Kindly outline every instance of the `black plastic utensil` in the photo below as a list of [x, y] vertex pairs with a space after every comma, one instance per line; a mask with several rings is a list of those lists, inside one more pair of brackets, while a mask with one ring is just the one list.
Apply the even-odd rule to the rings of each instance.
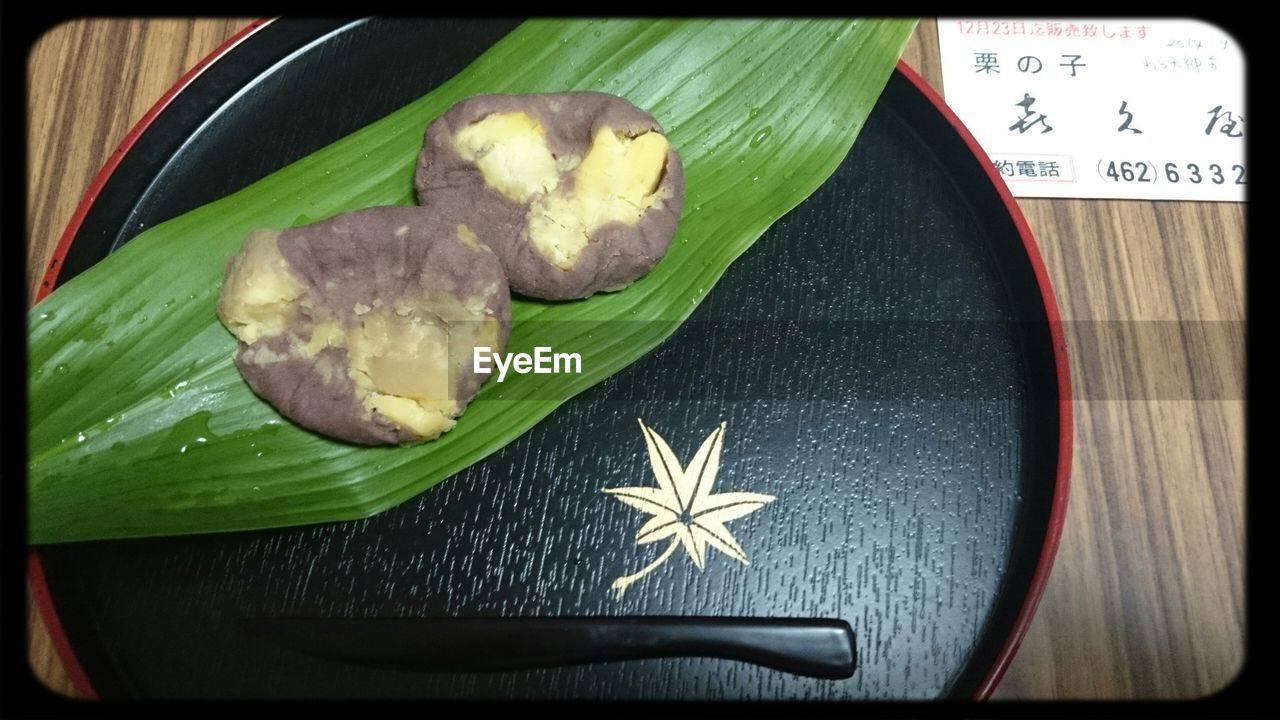
[[495, 672], [614, 661], [677, 657], [713, 657], [743, 661], [799, 675], [831, 679], [850, 678], [857, 665], [854, 632], [846, 621], [825, 619], [669, 617], [413, 618], [322, 618], [279, 617], [243, 619], [248, 631], [289, 648], [328, 659], [394, 669], [434, 672]]

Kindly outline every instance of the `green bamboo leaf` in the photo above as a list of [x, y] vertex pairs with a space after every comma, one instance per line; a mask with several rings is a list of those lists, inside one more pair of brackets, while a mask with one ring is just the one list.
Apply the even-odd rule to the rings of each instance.
[[[885, 84], [915, 22], [903, 20], [699, 21], [528, 21], [443, 86], [402, 109], [222, 200], [151, 228], [44, 300], [29, 315], [29, 539], [36, 543], [264, 528], [365, 517], [404, 501], [511, 442], [569, 398], [624, 368], [661, 342], [691, 313], [731, 263], [775, 221], [817, 189], [843, 160]], [[622, 95], [662, 121], [686, 165], [686, 212], [668, 255], [655, 270], [626, 290], [573, 303], [514, 302], [510, 352], [531, 352], [535, 344], [582, 352], [582, 375], [525, 375], [487, 384], [453, 431], [434, 442], [407, 448], [359, 448], [321, 438], [283, 420], [248, 389], [231, 362], [235, 342], [216, 320], [214, 308], [225, 260], [255, 227], [285, 227], [372, 205], [413, 203], [411, 175], [425, 125], [459, 99], [483, 92], [547, 92], [594, 89]]]

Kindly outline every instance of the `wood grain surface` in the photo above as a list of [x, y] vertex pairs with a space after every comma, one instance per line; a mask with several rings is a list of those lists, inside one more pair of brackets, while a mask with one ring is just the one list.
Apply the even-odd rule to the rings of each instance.
[[[1020, 201], [1048, 267], [1066, 325], [1075, 390], [1075, 451], [1069, 512], [1057, 561], [1038, 613], [995, 698], [1037, 698], [1189, 698], [1209, 694], [1230, 682], [1243, 662], [1246, 621], [1243, 602], [1244, 412], [1244, 205], [1213, 203], [1025, 199]], [[80, 20], [58, 26], [39, 39], [28, 57], [28, 293], [31, 300], [58, 239], [88, 185], [129, 129], [177, 78], [250, 20], [246, 19]], [[47, 685], [62, 694], [76, 694], [33, 606], [28, 647], [33, 672]], [[904, 56], [935, 87], [942, 88], [935, 23], [924, 21]]]

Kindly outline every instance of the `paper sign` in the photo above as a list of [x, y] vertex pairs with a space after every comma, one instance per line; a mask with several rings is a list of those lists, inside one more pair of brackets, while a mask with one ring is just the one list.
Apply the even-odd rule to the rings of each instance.
[[986, 151], [1015, 196], [1243, 201], [1248, 180], [1244, 145], [1250, 132], [1244, 102], [1244, 60], [1237, 42], [1220, 28], [1200, 21], [1133, 19], [1081, 20], [940, 18], [938, 24], [945, 99]]

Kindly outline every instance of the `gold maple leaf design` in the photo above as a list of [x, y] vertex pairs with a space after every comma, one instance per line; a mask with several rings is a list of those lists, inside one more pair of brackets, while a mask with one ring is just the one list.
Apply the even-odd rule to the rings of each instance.
[[775, 500], [774, 496], [751, 492], [730, 492], [713, 494], [712, 489], [719, 471], [723, 437], [727, 423], [723, 422], [704, 440], [687, 467], [682, 467], [667, 442], [642, 420], [638, 419], [645, 441], [651, 466], [656, 480], [656, 487], [628, 487], [603, 490], [624, 503], [653, 516], [636, 532], [635, 541], [639, 546], [672, 537], [668, 548], [652, 562], [636, 573], [619, 578], [611, 585], [620, 598], [628, 586], [654, 570], [670, 558], [681, 545], [701, 571], [707, 556], [707, 546], [713, 547], [744, 564], [749, 564], [746, 553], [726, 526], [727, 522], [743, 517]]

